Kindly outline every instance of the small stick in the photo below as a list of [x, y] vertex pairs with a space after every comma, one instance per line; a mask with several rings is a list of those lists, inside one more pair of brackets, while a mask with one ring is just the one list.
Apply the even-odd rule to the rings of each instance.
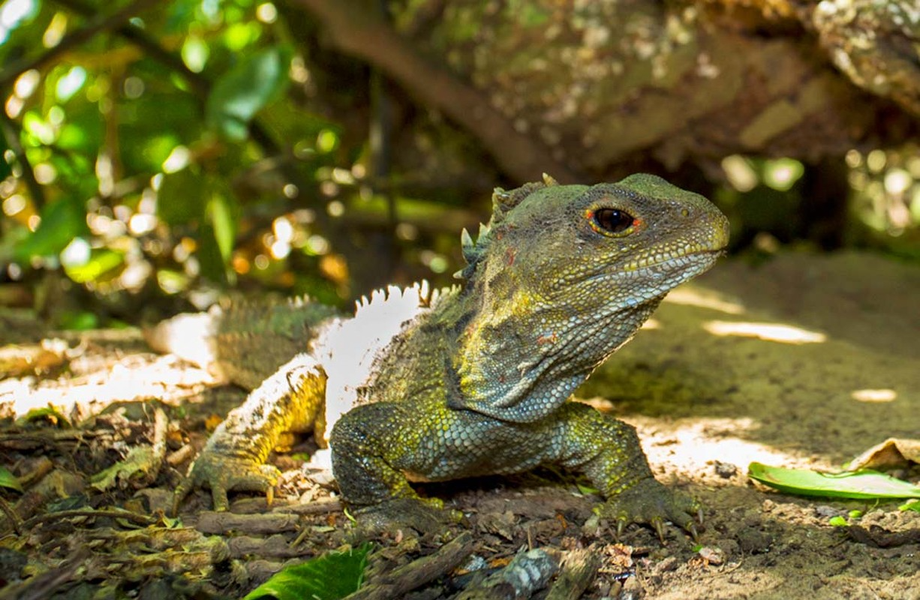
[[549, 590], [546, 600], [576, 600], [581, 597], [588, 587], [593, 581], [601, 564], [601, 556], [591, 547], [586, 549], [570, 551], [566, 553], [560, 574]]
[[232, 530], [240, 533], [253, 534], [267, 534], [298, 530], [300, 523], [300, 516], [296, 514], [237, 514], [226, 512], [205, 511], [200, 513], [199, 519], [194, 527], [200, 532], [208, 534], [224, 534]]
[[339, 512], [343, 510], [343, 503], [339, 500], [325, 500], [306, 503], [280, 506], [272, 509], [272, 513], [281, 514], [286, 513], [300, 515], [309, 515], [322, 514], [334, 512]]
[[23, 529], [30, 529], [36, 525], [44, 522], [61, 520], [78, 517], [124, 519], [142, 525], [155, 525], [158, 519], [127, 511], [113, 510], [76, 509], [63, 511], [46, 513], [33, 517], [22, 523]]
[[21, 535], [23, 531], [22, 528], [22, 520], [11, 505], [0, 496], [0, 509], [6, 516], [11, 523], [14, 531], [17, 535]]
[[390, 600], [403, 597], [410, 591], [420, 587], [452, 570], [473, 551], [472, 537], [468, 532], [464, 532], [443, 546], [434, 554], [420, 558], [381, 577], [348, 596], [344, 600]]
[[86, 548], [81, 548], [73, 554], [60, 566], [38, 575], [21, 584], [14, 584], [0, 590], [0, 600], [39, 600], [51, 597], [55, 591], [72, 580], [79, 569], [90, 555], [90, 551]]

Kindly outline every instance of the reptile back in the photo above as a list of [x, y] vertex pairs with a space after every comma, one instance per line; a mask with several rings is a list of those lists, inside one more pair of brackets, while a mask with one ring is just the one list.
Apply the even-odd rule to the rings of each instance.
[[295, 298], [276, 302], [237, 303], [225, 309], [215, 307], [205, 313], [182, 314], [162, 322], [144, 331], [148, 344], [157, 352], [172, 353], [209, 370], [217, 376], [249, 390], [253, 389], [298, 353], [306, 351], [327, 325], [340, 315], [335, 308], [301, 298]]

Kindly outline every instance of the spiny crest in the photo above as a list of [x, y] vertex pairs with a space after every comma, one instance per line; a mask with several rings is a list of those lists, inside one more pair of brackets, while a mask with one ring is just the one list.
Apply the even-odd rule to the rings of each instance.
[[543, 181], [525, 184], [519, 188], [508, 191], [501, 188], [495, 188], [493, 195], [493, 214], [488, 224], [480, 224], [479, 234], [475, 243], [465, 227], [461, 233], [461, 246], [463, 257], [467, 264], [462, 270], [455, 273], [454, 277], [458, 279], [469, 279], [475, 270], [477, 264], [485, 254], [491, 241], [491, 235], [494, 227], [500, 224], [508, 213], [523, 201], [527, 196], [543, 188], [560, 185], [555, 179], [543, 172]]
[[433, 289], [428, 282], [423, 280], [407, 287], [402, 287], [391, 285], [385, 288], [374, 290], [369, 298], [364, 296], [356, 302], [356, 316], [380, 318], [394, 318], [401, 321], [414, 317], [420, 310], [432, 308], [443, 298], [454, 292], [456, 288]]

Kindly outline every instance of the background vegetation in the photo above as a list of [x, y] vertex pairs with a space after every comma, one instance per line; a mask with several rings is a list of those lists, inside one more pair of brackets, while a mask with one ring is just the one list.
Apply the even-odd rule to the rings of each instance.
[[[111, 4], [71, 0], [4, 0], [0, 6], [0, 92], [3, 98], [0, 173], [0, 260], [1, 304], [37, 307], [63, 327], [84, 327], [157, 318], [168, 312], [209, 305], [227, 287], [311, 295], [340, 305], [382, 283], [427, 277], [445, 285], [459, 264], [458, 231], [488, 217], [490, 188], [520, 184], [520, 170], [495, 158], [503, 153], [445, 109], [391, 82], [387, 68], [339, 53], [342, 36], [325, 26], [330, 16], [313, 1], [280, 4], [246, 0], [140, 0]], [[920, 254], [920, 154], [916, 145], [895, 135], [891, 144], [862, 140], [821, 160], [763, 152], [696, 155], [675, 165], [654, 156], [599, 165], [563, 163], [557, 167], [587, 179], [612, 179], [633, 170], [653, 170], [713, 197], [734, 221], [736, 249], [769, 254], [788, 244], [827, 249], [866, 245], [916, 261]], [[356, 29], [369, 19], [393, 25], [404, 36], [442, 50], [459, 84], [472, 77], [449, 51], [440, 29], [406, 17], [432, 11], [451, 22], [459, 40], [475, 37], [445, 2], [382, 2], [348, 14]], [[461, 3], [468, 7], [497, 5], [522, 32], [546, 29], [545, 3]], [[546, 158], [548, 172], [561, 161]]]

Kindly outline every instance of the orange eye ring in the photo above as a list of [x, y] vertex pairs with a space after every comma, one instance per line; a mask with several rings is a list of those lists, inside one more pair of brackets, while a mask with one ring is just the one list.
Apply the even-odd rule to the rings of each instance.
[[638, 225], [639, 221], [629, 213], [620, 209], [604, 207], [588, 211], [587, 216], [592, 227], [597, 232], [606, 235], [612, 235], [617, 236], [627, 234]]

